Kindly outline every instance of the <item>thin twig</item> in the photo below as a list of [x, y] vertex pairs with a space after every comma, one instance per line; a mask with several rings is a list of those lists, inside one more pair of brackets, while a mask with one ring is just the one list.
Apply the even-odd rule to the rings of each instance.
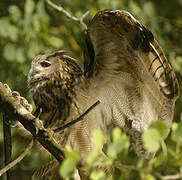
[[[11, 134], [11, 128], [9, 124], [8, 124], [9, 119], [5, 113], [3, 113], [3, 127], [4, 143], [4, 158], [5, 156], [4, 162], [4, 166], [5, 166], [11, 162], [12, 160], [12, 149]], [[6, 172], [6, 174], [7, 180], [10, 180], [10, 170]]]
[[60, 5], [58, 6], [49, 0], [46, 0], [47, 3], [55, 9], [59, 11], [64, 13], [68, 18], [74, 21], [78, 22], [86, 29], [87, 29], [87, 25], [83, 22], [84, 18], [89, 14], [89, 11], [86, 12], [80, 17], [79, 18], [72, 15], [68, 12], [62, 7]]
[[7, 165], [2, 169], [0, 171], [0, 176], [1, 176], [7, 171], [13, 167], [23, 159], [28, 153], [32, 147], [33, 145], [33, 140], [31, 140], [31, 141], [26, 148], [22, 154], [17, 158]]
[[155, 173], [155, 174], [159, 179], [164, 180], [174, 180], [181, 179], [182, 178], [182, 174], [178, 173], [179, 174], [170, 175], [166, 175], [164, 176], [159, 173]]
[[164, 180], [172, 180], [181, 179], [182, 178], [181, 174], [176, 174], [174, 175], [170, 175], [162, 176], [161, 179]]
[[56, 133], [65, 129], [66, 128], [67, 128], [80, 121], [83, 120], [84, 116], [85, 116], [94, 108], [101, 102], [99, 100], [96, 102], [85, 111], [84, 113], [74, 120], [68, 123], [61, 127], [57, 128], [54, 130], [52, 130]]

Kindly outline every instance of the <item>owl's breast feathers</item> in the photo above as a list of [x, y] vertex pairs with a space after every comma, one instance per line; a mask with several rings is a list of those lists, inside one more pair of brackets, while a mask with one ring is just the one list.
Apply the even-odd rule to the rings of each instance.
[[[34, 101], [37, 106], [42, 109], [41, 119], [44, 120], [45, 127], [54, 127], [63, 125], [63, 123], [70, 114], [70, 106], [74, 101], [75, 96], [76, 98], [75, 90], [80, 84], [82, 77], [83, 79], [83, 74], [82, 70], [76, 60], [66, 55], [65, 56], [66, 51], [59, 51], [51, 54], [45, 55], [40, 55], [35, 58], [32, 63], [31, 74], [29, 72], [28, 82], [28, 86], [33, 94]], [[51, 65], [47, 67], [36, 68], [41, 64], [48, 61]]]

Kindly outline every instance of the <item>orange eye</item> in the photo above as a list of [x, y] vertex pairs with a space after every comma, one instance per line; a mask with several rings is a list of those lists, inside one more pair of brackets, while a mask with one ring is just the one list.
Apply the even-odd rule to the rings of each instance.
[[43, 61], [39, 63], [42, 65], [40, 66], [44, 67], [48, 67], [52, 64], [48, 61]]

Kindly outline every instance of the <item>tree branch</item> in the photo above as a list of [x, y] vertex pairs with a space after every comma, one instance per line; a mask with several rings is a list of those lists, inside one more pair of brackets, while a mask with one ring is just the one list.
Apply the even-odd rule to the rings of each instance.
[[[74, 124], [83, 119], [84, 116], [86, 115], [101, 102], [99, 100], [95, 103], [84, 112], [81, 116], [69, 123], [62, 127], [56, 129], [52, 131], [44, 128], [43, 127], [39, 118], [37, 118], [33, 115], [22, 105], [20, 101], [12, 95], [12, 92], [8, 86], [9, 85], [3, 84], [0, 81], [0, 112], [2, 112], [7, 115], [9, 119], [16, 119], [23, 125], [25, 129], [29, 131], [35, 139], [39, 141], [39, 143], [55, 157], [58, 161], [61, 164], [64, 159], [64, 155], [63, 151], [59, 145], [52, 138], [54, 132], [57, 132], [63, 130], [68, 127], [69, 127]], [[8, 170], [20, 161], [26, 154], [30, 148], [32, 146], [28, 146], [23, 154], [16, 160], [6, 166], [5, 169], [0, 170], [0, 175], [1, 177], [2, 173]]]
[[[4, 163], [5, 166], [12, 161], [12, 149], [11, 134], [11, 128], [9, 124], [9, 119], [6, 114], [3, 114], [3, 128], [4, 144], [4, 152], [5, 156]], [[10, 178], [10, 171], [7, 171], [6, 174], [7, 180], [11, 179]], [[1, 172], [0, 175], [1, 177]]]
[[64, 7], [58, 6], [49, 0], [46, 0], [46, 1], [50, 6], [59, 11], [64, 13], [68, 18], [72, 20], [80, 23], [84, 28], [85, 29], [87, 29], [87, 25], [83, 22], [84, 18], [89, 14], [89, 11], [86, 12], [80, 17], [79, 18], [72, 15], [63, 8]]
[[182, 176], [179, 172], [179, 174], [170, 175], [166, 175], [164, 176], [159, 173], [155, 173], [158, 178], [162, 180], [174, 180], [181, 179], [182, 177]]
[[7, 171], [13, 167], [23, 159], [28, 153], [32, 147], [33, 145], [33, 140], [31, 140], [31, 141], [28, 145], [24, 151], [18, 158], [14, 160], [10, 163], [6, 165], [3, 169], [0, 170], [0, 176], [1, 176]]
[[49, 151], [59, 162], [60, 163], [62, 162], [64, 158], [64, 154], [63, 151], [59, 145], [51, 138], [52, 136], [52, 132], [42, 127], [39, 122], [41, 122], [39, 119], [34, 116], [20, 104], [20, 102], [12, 96], [12, 93], [8, 86], [5, 83], [5, 85], [0, 82], [0, 112], [6, 113], [10, 119], [17, 119], [24, 127], [26, 129], [32, 134], [35, 139], [39, 141], [41, 145]]

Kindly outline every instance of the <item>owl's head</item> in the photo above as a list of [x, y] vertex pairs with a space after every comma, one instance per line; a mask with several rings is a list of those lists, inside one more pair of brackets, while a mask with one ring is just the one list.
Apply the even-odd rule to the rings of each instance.
[[59, 99], [64, 99], [65, 96], [72, 90], [75, 85], [75, 84], [82, 75], [82, 70], [77, 61], [71, 57], [67, 56], [68, 53], [64, 51], [57, 51], [50, 54], [44, 55], [39, 55], [32, 60], [31, 68], [28, 75], [28, 86], [33, 94], [35, 102], [39, 104], [40, 106], [40, 100], [41, 102], [44, 97], [48, 101], [53, 99], [53, 97], [56, 97], [59, 102]]

